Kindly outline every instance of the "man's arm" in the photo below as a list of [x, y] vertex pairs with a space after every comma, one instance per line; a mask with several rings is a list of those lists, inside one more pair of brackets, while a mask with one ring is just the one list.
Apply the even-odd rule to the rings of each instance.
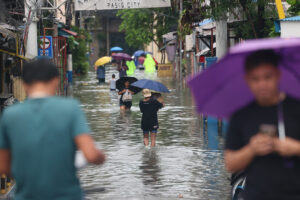
[[123, 90], [118, 92], [119, 95], [121, 95], [125, 93], [126, 91], [124, 88]]
[[96, 148], [94, 141], [90, 135], [88, 134], [81, 134], [75, 137], [75, 142], [77, 146], [78, 149], [82, 151], [83, 154], [89, 163], [96, 164], [100, 164], [104, 163], [105, 159], [105, 157], [104, 153]]
[[225, 165], [227, 170], [233, 173], [239, 171], [243, 170], [248, 167], [248, 166], [256, 156], [264, 156], [269, 154], [274, 151], [274, 140], [272, 137], [259, 133], [258, 133], [251, 138], [249, 144], [245, 145], [245, 146], [238, 150], [226, 150], [225, 153]]
[[10, 174], [11, 160], [11, 154], [9, 150], [7, 149], [0, 149], [0, 174], [5, 174], [9, 175]]

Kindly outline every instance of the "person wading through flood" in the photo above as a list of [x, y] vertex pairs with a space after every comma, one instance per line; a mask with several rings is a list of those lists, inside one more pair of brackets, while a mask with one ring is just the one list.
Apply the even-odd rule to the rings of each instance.
[[105, 67], [103, 66], [98, 66], [96, 71], [97, 73], [98, 84], [105, 83]]
[[90, 129], [87, 123], [86, 117], [80, 108], [80, 103], [74, 100], [55, 96], [60, 80], [57, 68], [48, 60], [41, 59], [32, 61], [25, 63], [22, 73], [22, 77], [28, 98], [24, 103], [11, 106], [4, 110], [0, 123], [0, 173], [11, 174], [16, 182], [16, 190], [13, 199], [20, 200], [80, 200], [84, 199], [76, 173], [76, 169], [74, 163], [75, 154], [77, 149], [81, 150], [88, 163], [101, 164], [105, 161], [105, 156], [102, 151], [98, 150], [90, 134]]
[[142, 113], [141, 128], [143, 130], [144, 138], [144, 145], [147, 146], [149, 145], [149, 133], [151, 133], [151, 147], [155, 147], [156, 143], [156, 136], [159, 126], [157, 113], [159, 109], [160, 109], [164, 106], [162, 98], [158, 98], [158, 99], [151, 98], [151, 91], [148, 89], [144, 89], [143, 92], [144, 99], [140, 101], [139, 106]]
[[120, 109], [123, 110], [130, 110], [130, 109], [132, 105], [132, 95], [134, 95], [134, 91], [133, 93], [129, 88], [130, 86], [130, 82], [128, 81], [127, 80], [124, 84], [125, 88], [121, 91], [117, 93], [120, 95], [121, 95], [120, 98]]
[[[225, 161], [226, 167], [229, 171], [234, 173], [244, 171], [246, 175], [246, 181], [244, 199], [249, 200], [295, 200], [300, 199], [300, 184], [299, 180], [300, 174], [300, 101], [282, 93], [279, 91], [280, 71], [277, 66], [280, 61], [280, 55], [278, 55], [271, 50], [262, 50], [251, 54], [246, 58], [245, 67], [245, 79], [255, 98], [254, 101], [238, 111], [232, 116], [227, 134], [225, 150]], [[279, 139], [279, 134], [285, 132], [286, 138]], [[278, 126], [279, 124], [283, 125], [283, 130]]]
[[116, 89], [116, 83], [115, 74], [112, 74], [112, 77], [110, 81], [110, 89], [111, 91], [115, 91]]
[[128, 68], [126, 64], [125, 61], [122, 61], [119, 65], [118, 63], [119, 78], [126, 77], [127, 77], [127, 72], [125, 72], [129, 69]]

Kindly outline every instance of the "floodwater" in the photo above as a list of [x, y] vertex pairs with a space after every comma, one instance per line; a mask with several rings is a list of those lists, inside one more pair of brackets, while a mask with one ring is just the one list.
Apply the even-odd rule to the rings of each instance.
[[[108, 157], [105, 164], [101, 166], [89, 166], [79, 171], [79, 176], [83, 187], [86, 193], [86, 198], [91, 200], [104, 199], [128, 199], [132, 200], [147, 199], [182, 199], [225, 200], [230, 199], [230, 184], [228, 179], [230, 175], [224, 170], [223, 157], [224, 134], [217, 131], [217, 121], [208, 119], [208, 134], [203, 128], [200, 118], [194, 111], [191, 95], [186, 87], [179, 84], [171, 78], [158, 78], [154, 75], [146, 77], [143, 71], [136, 70], [136, 78], [150, 78], [163, 82], [172, 92], [168, 94], [163, 94], [166, 106], [158, 113], [160, 128], [157, 137], [157, 144], [155, 148], [143, 147], [143, 136], [140, 126], [141, 115], [138, 105], [139, 101], [142, 97], [141, 94], [134, 95], [133, 106], [130, 112], [122, 113], [119, 108], [118, 94], [110, 91], [108, 83], [99, 86], [93, 72], [89, 72], [88, 76], [75, 79], [74, 97], [80, 100], [88, 118], [93, 134], [99, 148], [103, 149]], [[118, 74], [114, 67], [107, 67], [106, 82], [110, 79], [112, 73]]]

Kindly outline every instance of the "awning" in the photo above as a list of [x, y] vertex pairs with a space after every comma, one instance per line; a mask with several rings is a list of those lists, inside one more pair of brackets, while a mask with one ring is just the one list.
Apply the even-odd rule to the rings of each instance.
[[64, 28], [60, 29], [59, 30], [58, 36], [59, 35], [65, 37], [74, 36], [74, 37], [78, 36], [78, 33], [75, 32]]
[[201, 22], [200, 22], [198, 27], [196, 27], [196, 31], [199, 32], [200, 35], [205, 36], [209, 36], [211, 35], [211, 31], [213, 28], [213, 32], [214, 36], [216, 32], [215, 29], [216, 25], [215, 21], [214, 21], [211, 19], [205, 19]]
[[15, 32], [9, 31], [13, 29], [8, 30], [10, 29], [8, 28], [13, 27], [9, 25], [4, 23], [1, 23], [0, 26], [0, 33], [4, 34], [6, 36], [14, 38], [17, 38], [17, 34], [13, 33]]

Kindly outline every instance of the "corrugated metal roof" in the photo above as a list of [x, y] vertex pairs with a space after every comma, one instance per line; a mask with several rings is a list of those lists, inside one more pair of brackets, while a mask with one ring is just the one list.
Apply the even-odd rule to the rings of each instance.
[[295, 16], [293, 17], [285, 18], [280, 21], [300, 21], [300, 16]]

